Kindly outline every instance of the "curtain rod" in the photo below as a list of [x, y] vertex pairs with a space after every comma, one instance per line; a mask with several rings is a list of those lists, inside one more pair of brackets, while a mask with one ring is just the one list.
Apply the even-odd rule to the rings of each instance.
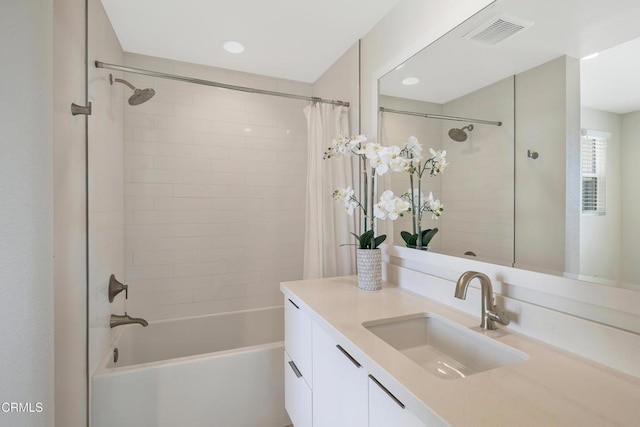
[[349, 107], [349, 102], [334, 100], [327, 100], [317, 97], [312, 97], [279, 92], [239, 86], [226, 84], [212, 81], [187, 77], [171, 74], [141, 69], [106, 63], [99, 61], [95, 61], [96, 68], [102, 68], [156, 77], [215, 87], [232, 90], [246, 92], [303, 100], [316, 103], [320, 102], [340, 106], [344, 106]]
[[440, 115], [414, 112], [408, 111], [396, 110], [383, 107], [380, 107], [378, 111], [399, 114], [401, 114], [422, 117], [424, 118], [437, 119], [466, 122], [470, 122], [474, 123], [501, 126], [503, 122], [497, 121], [492, 121], [460, 117]]

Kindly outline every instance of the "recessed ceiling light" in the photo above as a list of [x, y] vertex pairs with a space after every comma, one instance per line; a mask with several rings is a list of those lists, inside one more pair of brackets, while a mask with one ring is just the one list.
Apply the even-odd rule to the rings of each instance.
[[240, 42], [239, 41], [229, 40], [230, 41], [226, 41], [223, 43], [223, 47], [227, 52], [234, 53], [242, 53], [245, 49], [244, 45]]
[[243, 129], [245, 132], [251, 132], [252, 130], [252, 128], [247, 127]]
[[415, 77], [408, 77], [402, 80], [402, 84], [410, 86], [411, 85], [415, 85], [419, 83], [419, 78]]
[[581, 58], [581, 60], [585, 60], [592, 59], [598, 56], [599, 54], [599, 52], [597, 52], [592, 54], [591, 54]]

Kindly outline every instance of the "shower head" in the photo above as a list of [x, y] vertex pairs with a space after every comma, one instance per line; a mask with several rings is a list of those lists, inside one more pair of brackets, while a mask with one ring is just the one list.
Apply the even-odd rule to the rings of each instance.
[[155, 94], [155, 90], [151, 88], [141, 89], [137, 89], [131, 84], [125, 80], [117, 78], [114, 79], [111, 73], [109, 76], [110, 82], [113, 86], [113, 82], [119, 82], [124, 84], [133, 90], [135, 92], [129, 97], [128, 101], [129, 105], [134, 106], [139, 105], [147, 101], [152, 98]]
[[472, 131], [474, 127], [471, 123], [469, 125], [462, 128], [461, 129], [455, 128], [450, 129], [448, 133], [449, 137], [454, 141], [463, 142], [467, 140], [468, 136], [465, 130]]

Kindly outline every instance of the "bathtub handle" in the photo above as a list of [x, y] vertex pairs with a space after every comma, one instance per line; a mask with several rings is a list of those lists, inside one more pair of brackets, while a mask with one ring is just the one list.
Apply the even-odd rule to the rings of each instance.
[[297, 309], [299, 309], [299, 306], [296, 304], [290, 299], [287, 300]]
[[290, 361], [288, 362], [290, 366], [294, 372], [297, 378], [303, 377], [301, 373], [293, 361]]

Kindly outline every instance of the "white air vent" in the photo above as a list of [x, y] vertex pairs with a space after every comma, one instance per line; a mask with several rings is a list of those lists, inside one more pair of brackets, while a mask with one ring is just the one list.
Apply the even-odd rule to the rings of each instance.
[[474, 40], [480, 43], [490, 45], [494, 45], [512, 36], [521, 32], [535, 23], [505, 15], [498, 15], [480, 25], [463, 36], [463, 38]]

